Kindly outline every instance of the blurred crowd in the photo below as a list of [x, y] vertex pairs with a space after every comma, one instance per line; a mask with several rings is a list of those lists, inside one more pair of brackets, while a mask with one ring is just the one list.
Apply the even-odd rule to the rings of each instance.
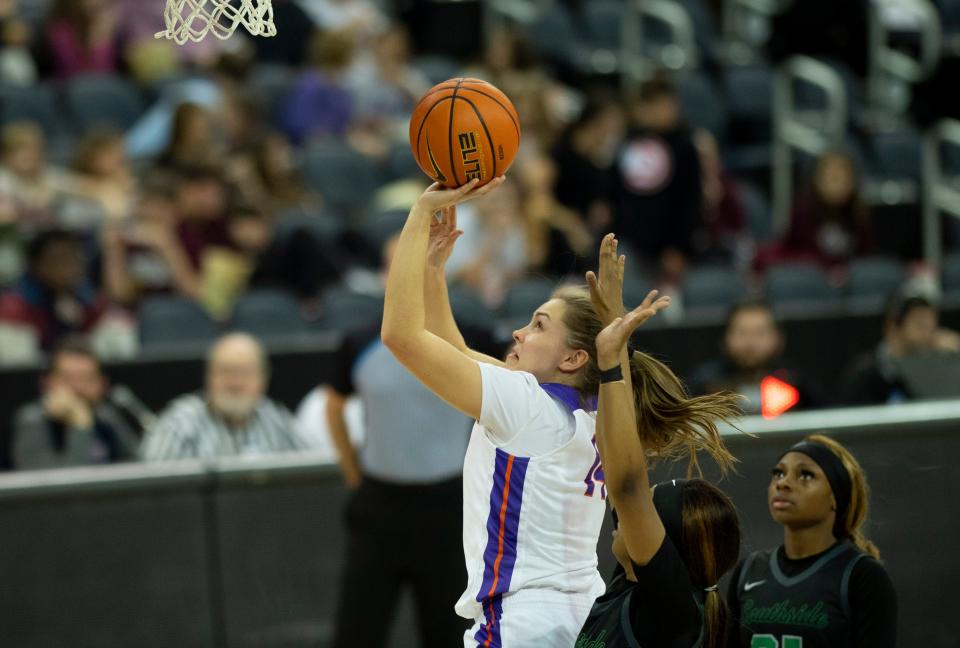
[[[223, 337], [209, 352], [207, 398], [189, 395], [173, 403], [157, 424], [103, 407], [105, 385], [98, 359], [137, 356], [140, 307], [153, 298], [175, 296], [196, 303], [215, 322], [228, 329], [236, 303], [253, 290], [281, 291], [294, 299], [305, 323], [325, 318], [324, 296], [341, 289], [378, 296], [382, 247], [428, 180], [415, 166], [406, 142], [409, 115], [418, 98], [447, 72], [484, 78], [510, 95], [522, 119], [522, 148], [503, 188], [460, 210], [463, 236], [448, 267], [451, 283], [493, 313], [502, 313], [512, 286], [529, 278], [578, 279], [593, 265], [599, 236], [615, 230], [630, 256], [634, 281], [674, 296], [680, 312], [690, 268], [724, 266], [756, 286], [769, 268], [792, 262], [820, 267], [832, 286], [844, 285], [849, 261], [877, 252], [870, 209], [862, 194], [858, 160], [845, 149], [829, 150], [808, 164], [783, 235], [762, 238], [749, 205], [754, 188], [725, 168], [721, 137], [688, 123], [675, 79], [660, 71], [631, 92], [570, 74], [541, 54], [521, 29], [497, 28], [486, 33], [479, 52], [448, 70], [418, 52], [395, 6], [368, 0], [272, 0], [282, 37], [213, 39], [180, 47], [156, 38], [165, 0], [0, 0], [0, 95], [8, 98], [44, 84], [67, 96], [69, 108], [53, 115], [6, 115], [0, 131], [0, 364], [36, 363], [53, 351], [43, 397], [19, 416], [18, 431], [43, 419], [54, 424], [42, 447], [16, 446], [18, 465], [50, 465], [52, 447], [62, 456], [167, 458], [307, 447], [289, 412], [263, 399], [267, 368], [263, 347], [251, 336]], [[763, 301], [747, 301], [730, 311], [722, 358], [704, 366], [690, 382], [697, 389], [744, 388], [777, 366], [784, 347], [774, 313]], [[957, 341], [927, 317], [923, 333], [912, 336], [917, 303], [936, 314], [937, 297], [919, 298], [888, 316], [883, 347], [862, 365], [855, 402], [889, 402], [895, 382], [883, 362], [913, 344], [953, 348]], [[85, 90], [106, 79], [123, 83], [138, 106], [128, 124], [113, 118], [117, 106], [102, 104], [81, 119]], [[825, 398], [797, 377], [802, 402], [813, 406]], [[157, 443], [139, 436], [166, 424], [178, 430]], [[86, 429], [87, 436], [63, 436], [62, 426]], [[249, 431], [241, 440], [225, 431], [233, 425]]]

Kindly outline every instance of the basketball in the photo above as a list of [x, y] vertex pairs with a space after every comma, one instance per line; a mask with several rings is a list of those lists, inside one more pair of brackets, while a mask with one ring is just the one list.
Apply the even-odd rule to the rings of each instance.
[[473, 78], [454, 78], [436, 85], [425, 94], [414, 108], [410, 123], [409, 135], [412, 152], [421, 170], [436, 182], [451, 188], [460, 186], [475, 178], [479, 179], [478, 187], [505, 173], [513, 161], [518, 149], [520, 138], [519, 117], [511, 101], [496, 87], [482, 80]]

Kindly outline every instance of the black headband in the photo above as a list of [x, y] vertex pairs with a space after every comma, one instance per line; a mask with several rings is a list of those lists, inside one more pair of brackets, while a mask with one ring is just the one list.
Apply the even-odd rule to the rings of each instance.
[[849, 473], [839, 457], [823, 444], [811, 441], [801, 441], [790, 448], [781, 457], [790, 452], [799, 452], [811, 458], [823, 471], [832, 489], [837, 507], [834, 529], [834, 535], [839, 537], [838, 529], [842, 529], [852, 494], [852, 484]]
[[659, 483], [655, 487], [653, 493], [654, 505], [668, 536], [680, 554], [684, 556], [683, 511], [683, 492], [688, 480], [682, 479], [676, 479]]

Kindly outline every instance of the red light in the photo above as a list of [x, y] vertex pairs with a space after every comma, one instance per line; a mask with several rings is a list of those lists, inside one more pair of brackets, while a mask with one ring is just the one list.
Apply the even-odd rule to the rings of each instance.
[[764, 418], [769, 419], [775, 418], [792, 408], [799, 402], [799, 392], [795, 387], [773, 376], [767, 376], [762, 379], [760, 386], [761, 404], [761, 413]]

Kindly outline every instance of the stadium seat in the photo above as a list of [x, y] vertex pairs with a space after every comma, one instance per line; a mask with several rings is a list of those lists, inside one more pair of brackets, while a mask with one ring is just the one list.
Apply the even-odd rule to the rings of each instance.
[[747, 217], [748, 227], [756, 243], [765, 243], [773, 239], [773, 229], [771, 208], [768, 199], [760, 189], [750, 183], [741, 183], [740, 188], [740, 194]]
[[540, 53], [547, 58], [570, 66], [575, 67], [582, 61], [586, 48], [575, 27], [574, 22], [568, 10], [561, 3], [553, 3], [527, 28], [529, 37]]
[[937, 0], [936, 3], [940, 11], [942, 31], [943, 29], [944, 45], [946, 50], [954, 55], [960, 52], [960, 0]]
[[692, 311], [710, 309], [716, 309], [725, 311], [743, 297], [746, 291], [744, 281], [732, 267], [726, 266], [703, 266], [691, 268], [688, 272], [683, 284], [682, 291], [683, 303], [685, 310]]
[[756, 65], [752, 66], [737, 66], [726, 68], [723, 78], [724, 89], [731, 118], [742, 131], [753, 140], [770, 141], [771, 133], [774, 73], [771, 67]]
[[922, 169], [922, 141], [920, 135], [912, 130], [903, 129], [898, 131], [883, 133], [875, 133], [869, 139], [870, 155], [867, 165], [871, 175], [885, 179], [918, 179]]
[[58, 105], [56, 95], [51, 86], [43, 83], [32, 87], [8, 86], [0, 86], [0, 122], [4, 125], [18, 121], [32, 121], [41, 127], [48, 139], [58, 139], [66, 137], [69, 131], [68, 123], [62, 116], [62, 111]]
[[362, 216], [373, 194], [380, 185], [380, 179], [377, 171], [368, 159], [342, 142], [331, 141], [312, 145], [307, 149], [304, 159], [304, 174], [311, 187], [320, 193], [326, 203], [338, 213], [348, 218]]
[[379, 252], [390, 237], [399, 232], [405, 223], [408, 213], [407, 209], [392, 209], [379, 213], [363, 224], [361, 232], [364, 238], [373, 250]]
[[624, 306], [628, 309], [634, 308], [640, 304], [649, 292], [654, 287], [655, 283], [650, 277], [633, 272], [627, 271], [624, 278], [623, 295]]
[[322, 301], [322, 314], [315, 327], [325, 331], [337, 330], [341, 331], [378, 322], [382, 315], [383, 303], [381, 298], [355, 292], [343, 287], [335, 287], [326, 292]]
[[426, 179], [411, 152], [411, 148], [407, 141], [403, 141], [392, 144], [388, 154], [385, 165], [385, 175], [384, 180], [387, 182], [412, 178], [422, 177]]
[[142, 97], [136, 87], [129, 81], [121, 77], [104, 75], [78, 76], [67, 83], [65, 91], [67, 106], [77, 131], [82, 133], [96, 126], [108, 126], [123, 130], [132, 126], [144, 111], [145, 105]]
[[810, 264], [786, 263], [773, 266], [768, 269], [766, 277], [766, 291], [767, 297], [775, 307], [786, 306], [831, 306], [837, 304], [838, 292], [828, 282], [825, 272], [818, 266]]
[[[853, 120], [861, 113], [863, 106], [863, 101], [859, 86], [861, 82], [847, 63], [841, 60], [830, 58], [817, 58], [818, 62], [828, 67], [839, 76], [845, 92], [848, 122]], [[794, 82], [794, 97], [797, 107], [802, 110], [821, 109], [826, 106], [826, 96], [820, 87], [804, 82]]]
[[882, 257], [872, 257], [852, 260], [849, 265], [846, 292], [849, 297], [858, 300], [865, 300], [877, 305], [882, 305], [885, 301], [901, 284], [905, 278], [905, 272], [901, 263], [895, 259]]
[[946, 176], [953, 178], [960, 177], [960, 146], [940, 146], [940, 160]]
[[276, 124], [279, 110], [283, 100], [289, 93], [295, 80], [291, 69], [287, 66], [276, 64], [262, 64], [255, 67], [250, 76], [248, 83], [250, 96], [256, 99], [262, 108], [267, 119]]
[[302, 335], [308, 332], [308, 327], [301, 315], [299, 305], [294, 297], [282, 290], [256, 290], [243, 295], [236, 304], [231, 322], [231, 327], [251, 334], [264, 341], [276, 341], [292, 336]]
[[143, 349], [190, 345], [207, 345], [218, 336], [218, 327], [206, 312], [195, 302], [187, 298], [162, 296], [145, 299], [141, 305], [138, 314], [140, 340]]
[[452, 286], [449, 291], [449, 298], [452, 312], [457, 323], [461, 325], [467, 325], [491, 331], [497, 327], [497, 319], [495, 313], [488, 309], [476, 295], [465, 289]]
[[548, 300], [557, 285], [553, 280], [542, 278], [529, 278], [517, 282], [509, 288], [501, 311], [504, 316], [512, 322], [529, 319], [537, 308]]
[[587, 3], [583, 3], [584, 21], [586, 40], [590, 47], [598, 49], [618, 50], [621, 44], [622, 31], [624, 16], [624, 3], [617, 0], [592, 0]]
[[694, 30], [696, 43], [701, 57], [709, 61], [715, 61], [719, 59], [719, 40], [716, 23], [710, 9], [704, 0], [680, 0], [679, 2], [688, 13]]
[[943, 261], [941, 276], [943, 292], [960, 295], [960, 251], [947, 256]]
[[755, 65], [727, 68], [723, 77], [723, 84], [729, 116], [730, 149], [723, 157], [733, 172], [759, 172], [769, 168], [771, 161], [772, 124], [773, 70], [766, 66]]
[[723, 142], [726, 136], [727, 112], [723, 96], [715, 84], [706, 74], [696, 71], [692, 71], [687, 74], [681, 75], [678, 81], [678, 89], [684, 113], [688, 121], [692, 126], [702, 128], [711, 132], [718, 141]]

